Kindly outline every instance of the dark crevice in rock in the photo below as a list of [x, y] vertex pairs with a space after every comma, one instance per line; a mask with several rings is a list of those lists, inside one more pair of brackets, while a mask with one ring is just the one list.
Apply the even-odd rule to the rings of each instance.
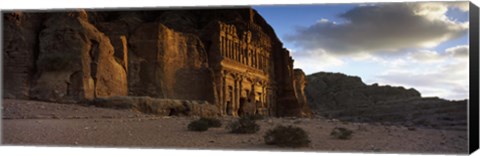
[[99, 43], [98, 42], [94, 40], [90, 40], [90, 42], [91, 44], [89, 53], [91, 58], [90, 69], [90, 74], [94, 82], [93, 89], [93, 95], [96, 96], [97, 96], [96, 90], [97, 82], [97, 69], [99, 53], [98, 52], [98, 47]]

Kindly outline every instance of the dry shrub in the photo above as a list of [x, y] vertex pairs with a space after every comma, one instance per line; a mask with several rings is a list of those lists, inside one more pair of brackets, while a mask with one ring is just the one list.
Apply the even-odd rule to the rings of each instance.
[[308, 134], [302, 129], [298, 127], [290, 126], [284, 126], [280, 125], [266, 132], [264, 136], [265, 143], [269, 145], [276, 145], [282, 147], [304, 147], [308, 146], [310, 142]]
[[252, 118], [247, 116], [243, 116], [238, 120], [231, 123], [230, 124], [227, 128], [230, 130], [230, 133], [241, 134], [252, 134], [257, 132], [258, 130], [259, 132], [260, 127], [257, 123], [256, 125], [256, 120]]
[[221, 127], [222, 124], [220, 120], [213, 118], [207, 118], [203, 117], [199, 119], [194, 121], [190, 122], [188, 126], [188, 130], [193, 131], [200, 131], [200, 132], [208, 130], [208, 128], [215, 127]]
[[345, 140], [350, 139], [353, 133], [353, 131], [342, 127], [335, 127], [330, 134], [333, 137], [337, 139], [340, 139]]
[[209, 127], [221, 127], [222, 125], [221, 121], [219, 119], [213, 118], [207, 118], [203, 117], [198, 120], [200, 120], [206, 122], [207, 122]]
[[209, 126], [210, 127], [208, 122], [203, 120], [197, 120], [190, 122], [188, 126], [188, 130], [193, 131], [197, 131], [202, 132], [208, 130]]
[[246, 118], [247, 118], [251, 120], [263, 120], [264, 118], [264, 116], [257, 114], [253, 114], [255, 115], [250, 115], [242, 116]]

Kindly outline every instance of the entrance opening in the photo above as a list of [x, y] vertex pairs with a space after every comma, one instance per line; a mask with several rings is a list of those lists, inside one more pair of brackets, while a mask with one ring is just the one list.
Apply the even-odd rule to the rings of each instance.
[[232, 86], [228, 86], [228, 96], [227, 98], [228, 100], [226, 104], [227, 105], [226, 108], [227, 115], [233, 115], [233, 111], [232, 113], [233, 107], [232, 108], [233, 98], [233, 88]]
[[259, 114], [259, 109], [261, 109], [261, 106], [260, 101], [256, 100], [255, 105], [256, 109], [255, 110], [255, 114]]
[[229, 100], [227, 103], [226, 111], [227, 115], [232, 115], [232, 108], [231, 103]]
[[246, 98], [242, 97], [241, 99], [240, 97], [240, 103], [239, 107], [238, 112], [239, 115], [243, 115], [244, 112], [243, 111], [244, 106], [246, 102]]

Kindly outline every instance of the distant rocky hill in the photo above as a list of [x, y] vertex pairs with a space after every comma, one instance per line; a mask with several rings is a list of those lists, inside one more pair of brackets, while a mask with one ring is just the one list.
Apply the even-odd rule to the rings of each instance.
[[311, 108], [316, 113], [322, 116], [348, 121], [365, 122], [379, 122], [411, 126], [418, 125], [436, 128], [447, 129], [466, 130], [467, 118], [467, 101], [449, 101], [435, 97], [423, 98], [419, 92], [414, 89], [406, 89], [403, 87], [381, 86], [376, 84], [368, 85], [362, 82], [361, 78], [354, 76], [349, 76], [339, 73], [331, 73], [321, 72], [307, 76], [308, 84], [305, 89], [305, 93]]

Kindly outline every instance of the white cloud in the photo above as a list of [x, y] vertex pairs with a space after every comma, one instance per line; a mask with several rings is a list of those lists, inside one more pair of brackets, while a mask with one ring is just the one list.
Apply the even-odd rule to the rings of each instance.
[[469, 53], [469, 46], [467, 45], [459, 45], [461, 46], [457, 46], [450, 48], [446, 49], [446, 52], [447, 54], [452, 56], [456, 58], [463, 58], [467, 57], [468, 59]]
[[438, 52], [429, 50], [420, 50], [418, 51], [409, 53], [408, 56], [412, 61], [422, 62], [429, 63], [433, 63], [437, 62], [442, 61], [443, 58], [442, 57]]
[[292, 54], [295, 59], [295, 67], [304, 69], [307, 74], [320, 71], [331, 71], [357, 75], [369, 83], [375, 83], [402, 86], [419, 90], [423, 96], [436, 96], [448, 99], [463, 99], [468, 98], [468, 44], [449, 48], [441, 52], [430, 50], [444, 42], [467, 35], [468, 31], [468, 22], [459, 22], [450, 18], [446, 15], [449, 10], [454, 8], [464, 11], [468, 11], [468, 2], [422, 2], [420, 3], [377, 3], [373, 5], [364, 5], [358, 6], [338, 16], [347, 21], [338, 24], [326, 19], [321, 19], [311, 26], [300, 28], [293, 34], [286, 37], [286, 41], [295, 44], [298, 51]]
[[[386, 67], [385, 71], [375, 76], [374, 81], [383, 84], [397, 85], [415, 88], [421, 92], [423, 96], [437, 96], [442, 98], [458, 100], [468, 98], [468, 92], [469, 84], [468, 80], [469, 76], [468, 57], [468, 45], [455, 46], [457, 47], [448, 48], [445, 52], [441, 53], [433, 51], [422, 50], [420, 51], [407, 53], [405, 57], [393, 60], [385, 60], [381, 63]], [[401, 65], [396, 64], [393, 62], [400, 60], [409, 62]]]
[[300, 68], [306, 72], [308, 74], [319, 71], [324, 71], [328, 68], [336, 67], [344, 65], [344, 61], [341, 59], [337, 57], [331, 55], [324, 50], [320, 49], [313, 51], [295, 52], [295, 50], [290, 50], [293, 57], [294, 59], [295, 57], [294, 66], [296, 68]]
[[388, 53], [397, 52], [402, 49], [411, 48], [431, 48], [436, 46], [445, 41], [465, 35], [468, 31], [468, 22], [462, 23], [450, 20], [446, 15], [448, 9], [455, 8], [459, 8], [463, 9], [465, 3], [468, 7], [468, 2], [431, 2], [427, 3], [392, 3], [373, 5], [359, 6], [339, 16], [343, 18], [348, 22], [340, 24], [336, 24], [326, 19], [322, 19], [313, 25], [297, 29], [295, 33], [286, 37], [286, 40], [295, 44], [304, 50], [309, 51], [314, 51], [318, 49], [322, 49], [334, 55], [348, 55], [354, 53]]
[[327, 23], [331, 22], [327, 19], [323, 18], [318, 21], [316, 22], [321, 23]]

